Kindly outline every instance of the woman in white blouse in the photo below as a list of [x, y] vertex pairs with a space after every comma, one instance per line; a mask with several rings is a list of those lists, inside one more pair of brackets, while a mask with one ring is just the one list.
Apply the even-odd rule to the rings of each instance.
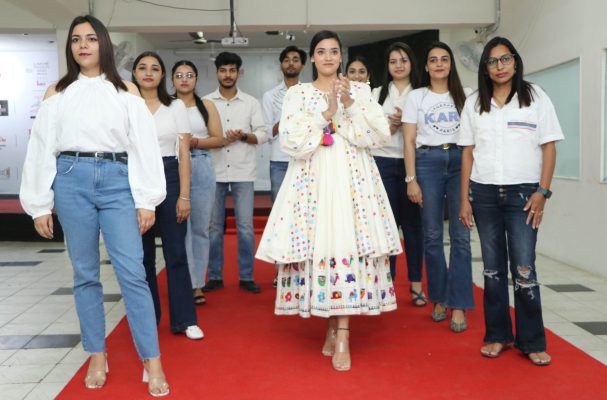
[[[373, 95], [382, 107], [389, 124], [391, 136], [390, 143], [382, 147], [371, 149], [373, 155], [384, 184], [397, 225], [401, 226], [404, 239], [408, 276], [413, 305], [419, 307], [426, 306], [427, 302], [422, 287], [423, 247], [423, 235], [420, 208], [407, 197], [405, 178], [408, 175], [405, 170], [404, 155], [404, 137], [402, 129], [402, 111], [408, 94], [420, 85], [419, 71], [413, 50], [407, 44], [400, 42], [395, 42], [386, 49], [385, 56], [385, 67], [384, 85], [373, 90]], [[390, 256], [390, 268], [393, 280], [396, 275], [396, 256]]]
[[[409, 174], [406, 178], [408, 198], [421, 207], [424, 241], [424, 248], [428, 287], [428, 298], [433, 303], [432, 320], [438, 322], [446, 320], [448, 308], [452, 309], [450, 329], [457, 333], [467, 329], [465, 310], [474, 309], [472, 283], [470, 233], [458, 222], [461, 160], [461, 150], [456, 144], [459, 131], [460, 115], [466, 96], [458, 76], [451, 49], [443, 42], [433, 42], [426, 51], [424, 71], [422, 75], [422, 87], [409, 93], [403, 112], [406, 170]], [[450, 259], [448, 265], [445, 258], [443, 239], [444, 208], [445, 198], [447, 203], [449, 214]]]
[[154, 209], [165, 197], [165, 182], [153, 119], [134, 85], [121, 80], [115, 67], [109, 33], [100, 21], [89, 15], [75, 18], [69, 29], [66, 53], [68, 72], [59, 82], [48, 89], [33, 126], [24, 166], [20, 196], [23, 207], [34, 219], [35, 228], [40, 235], [50, 240], [54, 235], [51, 211], [54, 207], [61, 222], [74, 272], [74, 293], [84, 350], [91, 353], [85, 384], [88, 389], [101, 388], [106, 383], [108, 367], [105, 345], [105, 327], [102, 286], [99, 280], [99, 232], [101, 232], [124, 297], [127, 317], [139, 357], [144, 361], [144, 375], [149, 373], [148, 391], [155, 396], [167, 395], [169, 391], [160, 361], [157, 332], [154, 322], [153, 304], [142, 263], [143, 255], [140, 236], [154, 224]]
[[278, 264], [279, 270], [275, 313], [281, 315], [317, 316], [329, 319], [322, 354], [332, 357], [333, 369], [346, 372], [351, 366], [349, 347], [349, 321], [351, 315], [375, 315], [396, 309], [396, 299], [389, 268], [389, 256], [402, 252], [398, 232], [381, 179], [368, 149], [385, 145], [390, 139], [388, 124], [381, 108], [373, 99], [368, 85], [350, 81], [341, 74], [342, 50], [337, 33], [323, 30], [314, 36], [310, 45], [310, 55], [313, 66], [313, 82], [291, 86], [285, 95], [280, 123], [281, 148], [291, 157], [285, 178], [272, 209], [256, 255], [259, 259]]
[[[460, 221], [470, 230], [476, 221], [480, 238], [484, 268], [484, 287], [485, 343], [480, 349], [482, 356], [496, 358], [513, 344], [528, 357], [537, 366], [549, 365], [552, 359], [546, 352], [546, 341], [542, 317], [540, 292], [535, 263], [535, 249], [539, 227], [542, 221], [546, 201], [551, 195], [550, 187], [556, 160], [556, 142], [564, 138], [553, 106], [549, 98], [539, 87], [524, 80], [523, 61], [511, 42], [507, 38], [495, 37], [487, 43], [482, 54], [478, 74], [478, 92], [467, 99], [462, 115], [461, 133], [457, 144], [465, 146], [462, 157]], [[508, 298], [508, 268], [512, 275], [514, 294], [516, 335], [514, 338]]]
[[191, 152], [191, 178], [190, 187], [191, 209], [186, 238], [186, 247], [191, 280], [194, 292], [194, 302], [199, 305], [205, 304], [206, 300], [201, 288], [204, 288], [209, 258], [209, 226], [215, 195], [215, 173], [209, 149], [224, 146], [223, 130], [218, 112], [213, 102], [209, 100], [202, 100], [195, 92], [198, 75], [198, 70], [192, 62], [187, 60], [182, 60], [175, 63], [172, 69], [172, 76], [177, 98], [184, 102], [187, 109], [190, 127], [193, 136], [190, 144]]
[[[203, 332], [197, 325], [197, 319], [187, 258], [185, 242], [188, 218], [190, 213], [190, 131], [186, 107], [182, 101], [171, 97], [167, 92], [165, 66], [159, 55], [153, 52], [144, 52], [135, 59], [132, 73], [134, 82], [141, 92], [148, 108], [153, 113], [166, 179], [167, 198], [156, 208], [156, 221], [161, 234], [163, 254], [167, 272], [170, 328], [173, 333], [184, 333], [189, 339], [203, 339]], [[156, 274], [156, 258], [155, 233], [152, 229], [143, 236], [144, 264], [155, 307], [157, 323], [160, 321], [161, 313]]]

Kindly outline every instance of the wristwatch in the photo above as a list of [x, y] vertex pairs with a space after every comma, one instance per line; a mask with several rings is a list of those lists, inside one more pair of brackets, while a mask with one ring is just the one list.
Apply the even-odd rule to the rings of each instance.
[[247, 142], [248, 134], [247, 135], [246, 133], [242, 135], [240, 139], [241, 141], [246, 142]]
[[549, 199], [551, 197], [552, 193], [553, 192], [548, 189], [542, 188], [543, 187], [538, 187], [536, 191], [537, 192], [541, 193], [546, 199]]
[[416, 179], [416, 176], [406, 176], [405, 179], [405, 183], [409, 183]]

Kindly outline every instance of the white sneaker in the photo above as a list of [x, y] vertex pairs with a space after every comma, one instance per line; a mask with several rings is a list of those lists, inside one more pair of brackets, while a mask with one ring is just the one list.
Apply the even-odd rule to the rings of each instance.
[[188, 328], [184, 331], [185, 335], [190, 339], [195, 340], [203, 339], [204, 335], [203, 331], [196, 325], [194, 325], [187, 327]]

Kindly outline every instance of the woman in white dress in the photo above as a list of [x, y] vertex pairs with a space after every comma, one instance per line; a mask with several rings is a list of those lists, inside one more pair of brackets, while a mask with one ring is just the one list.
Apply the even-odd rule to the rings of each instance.
[[67, 74], [55, 85], [49, 86], [34, 123], [23, 170], [20, 198], [25, 211], [34, 218], [35, 228], [40, 235], [48, 239], [54, 237], [51, 210], [55, 208], [65, 235], [69, 255], [74, 271], [74, 294], [84, 350], [91, 354], [84, 385], [91, 390], [104, 387], [109, 372], [105, 344], [105, 327], [102, 286], [99, 277], [100, 270], [99, 237], [101, 233], [124, 298], [128, 321], [139, 357], [143, 360], [145, 376], [149, 374], [148, 392], [156, 398], [170, 393], [161, 365], [153, 303], [145, 278], [141, 237], [154, 223], [154, 209], [166, 196], [164, 175], [152, 117], [134, 84], [121, 80], [115, 67], [109, 34], [101, 22], [90, 15], [75, 17], [70, 27], [66, 47]]
[[337, 371], [348, 371], [351, 366], [349, 347], [349, 316], [354, 315], [375, 315], [396, 309], [396, 300], [389, 267], [389, 256], [402, 252], [399, 236], [380, 176], [368, 149], [385, 145], [390, 139], [389, 126], [381, 108], [373, 99], [367, 85], [349, 81], [339, 73], [342, 60], [341, 44], [336, 33], [322, 30], [311, 41], [310, 54], [313, 65], [314, 82], [292, 86], [285, 96], [280, 124], [280, 137], [282, 148], [291, 158], [285, 179], [273, 207], [256, 255], [261, 260], [278, 264], [279, 270], [275, 314], [282, 315], [318, 316], [328, 318], [328, 327], [322, 354], [332, 357], [332, 365]]

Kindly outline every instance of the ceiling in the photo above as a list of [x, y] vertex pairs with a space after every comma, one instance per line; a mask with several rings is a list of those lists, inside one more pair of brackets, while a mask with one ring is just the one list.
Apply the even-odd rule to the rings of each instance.
[[[249, 38], [249, 44], [248, 48], [281, 48], [291, 45], [295, 45], [304, 49], [308, 48], [314, 32], [298, 31], [291, 30], [280, 35], [268, 35], [263, 32], [242, 32], [242, 36]], [[164, 32], [160, 33], [141, 33], [142, 37], [151, 43], [153, 48], [160, 49], [210, 49], [212, 45], [210, 43], [204, 44], [195, 44], [187, 32]], [[412, 34], [419, 31], [407, 30], [378, 30], [374, 31], [348, 31], [338, 32], [343, 46], [347, 47], [379, 41], [386, 39]], [[205, 32], [204, 37], [208, 40], [220, 40], [228, 35], [227, 32], [223, 33], [217, 32]], [[290, 34], [294, 36], [294, 40], [288, 40], [284, 37], [286, 33]], [[220, 47], [220, 44], [215, 44], [214, 47]]]

